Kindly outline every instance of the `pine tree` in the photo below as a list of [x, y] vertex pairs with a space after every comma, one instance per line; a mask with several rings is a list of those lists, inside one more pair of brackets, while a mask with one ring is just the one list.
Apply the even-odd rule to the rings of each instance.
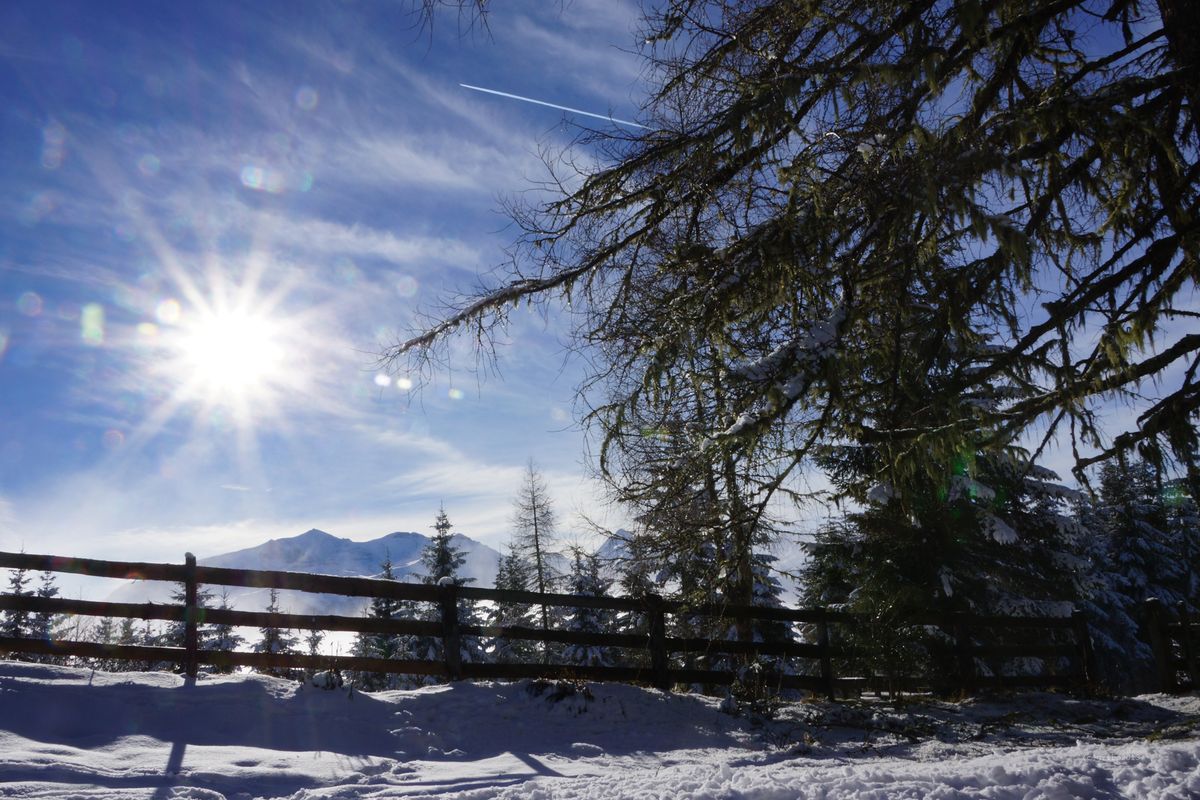
[[[39, 612], [32, 615], [30, 626], [30, 637], [49, 641], [54, 623], [55, 614], [48, 612]], [[55, 597], [59, 594], [54, 574], [48, 570], [40, 573], [40, 583], [34, 594], [38, 598], [47, 599]]]
[[[452, 526], [443, 506], [439, 511], [434, 524], [435, 535], [422, 551], [421, 562], [426, 572], [421, 579], [423, 584], [435, 586], [463, 586], [475, 580], [458, 574], [458, 570], [465, 562], [465, 551], [453, 545], [451, 533]], [[441, 637], [427, 636], [412, 637], [410, 648], [414, 658], [430, 661], [440, 661], [445, 658]], [[480, 662], [484, 660], [484, 650], [477, 636], [462, 636], [460, 653], [463, 663]], [[473, 601], [460, 599], [458, 603], [459, 623], [465, 625], [477, 625], [481, 623]], [[441, 611], [439, 606], [427, 602], [416, 613], [417, 619], [430, 622], [441, 622]], [[435, 682], [431, 675], [416, 679], [425, 683]]]
[[[276, 655], [295, 654], [298, 648], [296, 637], [287, 629], [282, 629], [268, 625], [261, 628], [259, 641], [253, 647], [254, 652]], [[280, 613], [278, 602], [278, 590], [271, 588], [269, 598], [269, 605], [265, 608], [266, 613], [275, 614]], [[281, 667], [268, 667], [259, 671], [279, 677], [292, 677], [293, 670]]]
[[[205, 649], [223, 652], [231, 652], [236, 650], [245, 643], [244, 637], [239, 634], [234, 626], [227, 623], [218, 623], [211, 626], [211, 632], [205, 641]], [[231, 609], [227, 587], [223, 588], [217, 608], [223, 611]], [[219, 673], [231, 673], [235, 668], [231, 665], [218, 667], [213, 667], [211, 671]]]
[[660, 590], [656, 576], [660, 569], [654, 564], [652, 543], [647, 536], [634, 533], [620, 538], [625, 551], [616, 566], [618, 574], [617, 583], [622, 595], [634, 598], [643, 598]]
[[[364, 632], [356, 635], [353, 654], [360, 657], [387, 659], [411, 658], [409, 642], [398, 634], [385, 632]], [[377, 691], [400, 688], [402, 679], [396, 673], [384, 673], [353, 671], [347, 676], [354, 687], [364, 691]], [[387, 597], [373, 597], [368, 608], [367, 617], [378, 620], [392, 620], [407, 616], [403, 602]], [[390, 555], [386, 555], [381, 565], [380, 579], [392, 581], [396, 580]]]
[[[155, 626], [152, 620], [146, 620], [144, 626], [138, 635], [137, 644], [146, 647], [157, 647], [162, 645], [162, 633]], [[166, 662], [146, 661], [129, 662], [131, 666], [136, 665], [131, 671], [163, 671], [171, 669], [173, 665]]]
[[[117, 633], [116, 645], [121, 646], [135, 646], [141, 644], [140, 638], [133, 619], [129, 618], [123, 618]], [[126, 672], [139, 670], [141, 667], [137, 661], [126, 659], [115, 659], [111, 669], [115, 671]]]
[[[515, 544], [510, 542], [498, 565], [495, 588], [504, 591], [530, 591], [534, 571]], [[495, 663], [528, 663], [538, 656], [536, 642], [525, 639], [514, 639], [497, 635], [490, 644], [490, 660]], [[535, 623], [533, 609], [529, 604], [499, 600], [493, 605], [488, 618], [488, 625], [494, 627], [533, 627]]]
[[[581, 547], [573, 547], [572, 552], [572, 566], [567, 578], [567, 590], [569, 594], [585, 597], [605, 597], [609, 584], [600, 578], [598, 560], [594, 554], [585, 552]], [[607, 610], [582, 607], [569, 607], [564, 620], [567, 631], [584, 634], [610, 633], [612, 628], [611, 614]], [[609, 648], [591, 644], [570, 644], [565, 647], [562, 655], [565, 663], [580, 666], [612, 666], [616, 658]]]
[[[31, 634], [31, 622], [29, 612], [16, 610], [6, 610], [0, 623], [0, 635], [17, 638], [28, 638]], [[26, 588], [29, 579], [25, 568], [10, 570], [9, 582], [5, 593], [14, 596], [31, 596], [34, 592]], [[13, 653], [13, 657], [21, 657]]]
[[[314, 657], [321, 656], [321, 646], [325, 638], [324, 632], [320, 630], [312, 629], [304, 637], [304, 643], [307, 655]], [[304, 674], [306, 680], [311, 680], [318, 670], [313, 667], [305, 667]]]
[[[117, 639], [117, 628], [112, 617], [102, 617], [94, 628], [91, 640], [99, 644], [108, 645], [115, 644]], [[98, 658], [90, 660], [93, 668], [110, 672], [122, 671], [119, 660], [107, 658]]]
[[[617, 579], [616, 584], [621, 595], [637, 599], [644, 599], [661, 591], [656, 578], [661, 569], [654, 564], [651, 541], [647, 536], [634, 533], [620, 537], [624, 552], [616, 564]], [[642, 611], [618, 611], [615, 616], [614, 628], [621, 633], [643, 637], [649, 642], [650, 630], [650, 616]], [[624, 663], [639, 666], [648, 664], [649, 650], [642, 650], [627, 654]]]
[[[933, 3], [673, 0], [650, 7], [643, 51], [653, 82], [640, 129], [596, 133], [599, 168], [553, 175], [564, 195], [513, 214], [524, 233], [514, 248], [510, 275], [461, 300], [426, 330], [383, 354], [414, 372], [433, 363], [455, 331], [470, 331], [485, 355], [519, 301], [566, 302], [589, 368], [581, 394], [600, 447], [600, 471], [626, 489], [629, 465], [613, 455], [623, 444], [681, 420], [698, 428], [691, 448], [703, 462], [769, 465], [762, 488], [787, 487], [787, 475], [824, 449], [849, 441], [874, 448], [902, 495], [922, 471], [941, 472], [958, 453], [999, 452], [1040, 427], [1102, 446], [1083, 463], [1137, 448], [1171, 454], [1195, 476], [1200, 474], [1197, 430], [1200, 336], [1182, 324], [1195, 273], [1200, 173], [1196, 166], [1200, 23], [1188, 0], [1117, 0], [1099, 7], [1084, 0]], [[949, 373], [926, 407], [909, 403], [910, 375], [923, 379], [953, 337], [997, 340], [985, 364]], [[1127, 430], [1110, 437], [1093, 411], [1114, 394], [1137, 398], [1140, 386], [1161, 377], [1161, 389]], [[1013, 375], [1023, 394], [969, 414], [961, 403], [999, 375]], [[726, 397], [724, 413], [698, 418], [691, 404], [697, 395]], [[664, 469], [661, 487], [684, 485]], [[910, 333], [928, 330], [917, 348]]]
[[[1191, 558], [1187, 558], [1200, 538], [1195, 526], [1183, 522], [1189, 518], [1186, 494], [1176, 491], [1182, 484], [1161, 482], [1157, 471], [1149, 462], [1122, 457], [1099, 468], [1098, 492], [1093, 502], [1080, 501], [1078, 513], [1081, 529], [1087, 533], [1080, 543], [1080, 552], [1089, 564], [1083, 604], [1091, 623], [1090, 628], [1103, 682], [1112, 690], [1130, 692], [1153, 690], [1153, 654], [1140, 627], [1144, 622], [1144, 601], [1154, 596], [1169, 608], [1184, 599], [1189, 584], [1195, 581]], [[1172, 503], [1179, 509], [1173, 514]]]
[[[557, 577], [550, 566], [556, 522], [554, 507], [544, 481], [531, 458], [515, 501], [512, 520], [517, 545], [532, 565], [532, 589], [542, 594], [553, 592]], [[550, 608], [543, 604], [540, 608], [540, 622], [543, 630], [550, 629]], [[543, 663], [549, 663], [551, 652], [549, 643], [543, 643]]]
[[[184, 647], [186, 638], [186, 623], [182, 618], [168, 622], [160, 640], [161, 646]], [[197, 624], [197, 644], [200, 649], [213, 649], [210, 642], [213, 635], [212, 626], [204, 624]], [[212, 591], [202, 585], [197, 585], [196, 604], [198, 608], [208, 608], [212, 606], [213, 596]], [[173, 589], [171, 596], [171, 603], [181, 607], [186, 606], [186, 585], [178, 582]]]
[[[911, 623], [912, 618], [925, 614], [964, 613], [1064, 616], [1089, 593], [1088, 566], [1068, 504], [1078, 494], [1056, 483], [1057, 475], [1031, 463], [1021, 453], [963, 456], [931, 475], [924, 481], [909, 482], [902, 498], [886, 483], [862, 494], [861, 475], [872, 474], [872, 453], [866, 448], [847, 447], [830, 453], [826, 463], [839, 487], [867, 502], [865, 507], [825, 526], [810, 547], [810, 558], [803, 571], [803, 605], [832, 606], [865, 615], [870, 626], [843, 634], [857, 639], [845, 642], [864, 654], [869, 669], [889, 677], [930, 670], [946, 675], [958, 668], [949, 659], [935, 659], [925, 647], [926, 643], [946, 644], [946, 634]], [[979, 663], [978, 668], [1004, 672], [1041, 670], [1040, 662]]]
[[[45, 641], [53, 641], [58, 616], [50, 612], [37, 612], [29, 616], [29, 637]], [[33, 595], [39, 598], [46, 599], [58, 596], [59, 591], [56, 585], [54, 573], [48, 570], [41, 573], [39, 585]], [[49, 655], [34, 656], [34, 660], [44, 663], [64, 663], [64, 659], [60, 657]]]
[[1153, 466], [1143, 460], [1123, 459], [1105, 464], [1100, 468], [1099, 497], [1093, 512], [1094, 522], [1106, 540], [1110, 561], [1125, 583], [1124, 592], [1139, 603], [1150, 597], [1156, 597], [1169, 607], [1182, 600], [1185, 581], [1181, 542], [1173, 541], [1168, 508], [1160, 496], [1160, 481]]
[[474, 580], [459, 576], [458, 570], [465, 562], [465, 551], [453, 545], [450, 532], [453, 528], [443, 506], [439, 510], [434, 526], [435, 534], [430, 543], [421, 551], [421, 562], [426, 572], [421, 581], [427, 585], [442, 585], [444, 581], [449, 581], [459, 587]]

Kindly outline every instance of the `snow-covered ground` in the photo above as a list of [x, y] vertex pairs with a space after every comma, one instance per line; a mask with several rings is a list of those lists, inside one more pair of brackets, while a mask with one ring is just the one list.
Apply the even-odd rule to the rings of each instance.
[[941, 798], [1200, 798], [1200, 698], [1152, 696], [1103, 703], [1047, 694], [964, 702], [793, 702], [768, 725], [721, 713], [713, 699], [610, 684], [592, 684], [572, 692], [548, 683], [467, 683], [374, 695], [317, 688], [257, 675], [203, 677], [191, 684], [170, 674], [111, 673], [0, 661], [0, 797], [193, 800], [435, 797], [480, 800], [484, 798]]

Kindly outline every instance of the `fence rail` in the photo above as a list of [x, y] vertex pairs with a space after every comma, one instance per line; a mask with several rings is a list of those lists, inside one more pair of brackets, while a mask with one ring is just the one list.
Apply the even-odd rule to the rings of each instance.
[[1149, 598], [1144, 603], [1144, 614], [1148, 636], [1154, 656], [1159, 690], [1168, 693], [1180, 693], [1200, 689], [1200, 619], [1188, 610], [1196, 603], [1178, 602], [1172, 612], [1158, 598]]
[[[1091, 646], [1083, 616], [1039, 618], [948, 614], [913, 615], [900, 621], [908, 628], [938, 631], [941, 641], [926, 646], [926, 651], [955, 666], [951, 672], [927, 675], [841, 675], [860, 654], [849, 635], [881, 624], [840, 610], [685, 604], [660, 598], [596, 597], [452, 586], [427, 586], [380, 579], [198, 566], [190, 553], [182, 564], [131, 562], [0, 552], [0, 568], [58, 572], [110, 578], [167, 581], [184, 584], [184, 605], [110, 602], [0, 594], [0, 611], [184, 622], [184, 648], [0, 637], [0, 652], [179, 664], [186, 674], [194, 676], [200, 665], [278, 669], [330, 669], [437, 676], [448, 678], [510, 679], [551, 676], [648, 683], [666, 691], [676, 684], [731, 685], [739, 677], [734, 669], [696, 668], [689, 655], [738, 657], [777, 656], [809, 662], [801, 674], [770, 674], [770, 686], [834, 694], [867, 690], [928, 690], [970, 692], [987, 687], [1072, 687], [1090, 691], [1096, 674]], [[443, 644], [444, 660], [385, 659], [356, 656], [321, 656], [205, 650], [198, 646], [197, 628], [200, 624], [439, 637]], [[240, 611], [199, 607], [198, 585], [264, 588], [431, 603], [440, 607], [440, 621]], [[646, 633], [595, 633], [516, 626], [465, 625], [458, 619], [460, 599], [634, 612], [644, 620]], [[640, 654], [641, 665], [616, 667], [557, 664], [462, 663], [459, 646], [463, 636], [504, 638], [548, 643], [620, 648]], [[668, 635], [667, 616], [732, 621], [758, 620], [807, 626], [811, 641], [760, 642]], [[978, 668], [983, 659], [1049, 658], [1048, 663], [1070, 662], [1070, 670], [1045, 670], [1039, 675], [989, 675]], [[1028, 636], [1041, 629], [1059, 641], [1000, 642], [1007, 633], [1025, 631]]]

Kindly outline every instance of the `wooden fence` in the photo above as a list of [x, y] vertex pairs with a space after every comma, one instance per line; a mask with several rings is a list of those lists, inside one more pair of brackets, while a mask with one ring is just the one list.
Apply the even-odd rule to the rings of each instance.
[[1200, 619], [1190, 612], [1188, 602], [1179, 602], [1171, 613], [1158, 598], [1149, 598], [1144, 603], [1144, 615], [1148, 636], [1154, 656], [1159, 691], [1170, 693], [1180, 693], [1200, 689]]
[[[0, 568], [69, 573], [111, 578], [168, 581], [184, 584], [185, 604], [119, 603], [0, 594], [0, 610], [184, 622], [184, 647], [142, 646], [0, 637], [0, 652], [175, 663], [190, 677], [203, 665], [273, 669], [339, 670], [438, 676], [450, 679], [512, 679], [556, 676], [595, 680], [641, 682], [666, 690], [677, 684], [732, 685], [738, 677], [736, 669], [696, 667], [697, 656], [730, 664], [763, 655], [802, 662], [798, 669], [773, 673], [762, 678], [774, 689], [798, 689], [827, 695], [888, 690], [972, 693], [983, 688], [1091, 688], [1096, 674], [1090, 642], [1083, 616], [1037, 618], [966, 615], [937, 615], [903, 620], [903, 629], [931, 634], [920, 647], [940, 658], [941, 669], [923, 674], [874, 671], [862, 659], [864, 637], [897, 631], [896, 621], [871, 620], [835, 610], [682, 604], [652, 595], [644, 598], [594, 597], [452, 586], [430, 586], [378, 579], [198, 566], [190, 553], [183, 565], [111, 561], [0, 552]], [[197, 626], [203, 624], [440, 637], [445, 655], [442, 661], [205, 650], [198, 646]], [[196, 588], [201, 585], [267, 588], [432, 603], [440, 608], [439, 622], [257, 612], [199, 607]], [[644, 620], [643, 634], [601, 633], [463, 624], [459, 618], [459, 600], [599, 609], [637, 614]], [[622, 667], [532, 663], [463, 663], [459, 646], [466, 635], [621, 649], [637, 652], [640, 665]], [[668, 621], [704, 619], [725, 623], [766, 622], [803, 627], [807, 641], [760, 642], [668, 635]], [[1046, 666], [1037, 674], [1002, 674], [1002, 670], [979, 667], [1015, 659], [1037, 659]]]

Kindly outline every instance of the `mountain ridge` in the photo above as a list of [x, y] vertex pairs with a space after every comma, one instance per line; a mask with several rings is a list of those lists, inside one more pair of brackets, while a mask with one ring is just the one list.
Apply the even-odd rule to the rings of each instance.
[[[199, 565], [243, 569], [298, 572], [349, 577], [378, 577], [381, 573], [384, 559], [391, 560], [394, 577], [403, 582], [416, 582], [425, 573], [420, 561], [421, 552], [432, 540], [431, 536], [408, 531], [394, 531], [378, 538], [360, 542], [336, 536], [315, 527], [295, 536], [272, 539], [254, 546], [199, 559]], [[280, 590], [278, 606], [286, 612], [301, 614], [326, 614], [358, 616], [369, 601], [365, 598]], [[492, 587], [501, 555], [489, 546], [460, 533], [451, 534], [451, 544], [464, 552], [465, 561], [460, 573], [476, 586]], [[169, 602], [175, 585], [159, 581], [130, 581], [114, 590], [107, 599], [114, 602]], [[230, 607], [250, 611], [264, 610], [269, 603], [269, 590], [251, 587], [222, 587]], [[214, 588], [214, 605], [220, 602], [221, 595]]]

